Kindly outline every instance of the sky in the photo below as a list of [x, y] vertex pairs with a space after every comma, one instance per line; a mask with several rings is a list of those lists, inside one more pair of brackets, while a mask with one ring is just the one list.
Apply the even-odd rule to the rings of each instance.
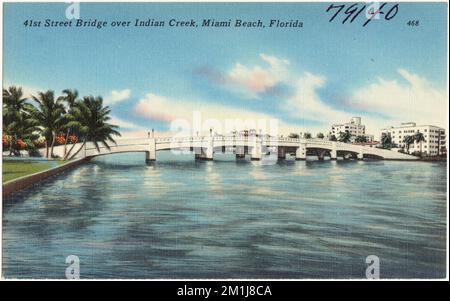
[[[112, 123], [117, 124], [124, 136], [140, 136], [153, 129], [161, 135], [173, 133], [185, 121], [192, 123], [193, 115], [201, 114], [203, 130], [212, 126], [216, 132], [227, 132], [226, 120], [278, 120], [279, 132], [286, 134], [293, 132], [328, 133], [332, 124], [348, 122], [352, 116], [361, 116], [367, 133], [378, 136], [381, 128], [410, 121], [448, 127], [447, 67], [447, 3], [400, 3], [396, 16], [387, 21], [383, 16], [363, 27], [365, 20], [363, 13], [352, 23], [341, 23], [345, 16], [341, 15], [329, 22], [334, 12], [325, 12], [331, 3], [285, 3], [281, 4], [261, 3], [200, 4], [196, 3], [134, 3], [122, 4], [80, 3], [80, 18], [85, 21], [96, 19], [109, 22], [105, 28], [87, 27], [28, 27], [23, 24], [27, 20], [43, 22], [48, 19], [66, 22], [67, 3], [36, 4], [24, 3], [8, 3], [4, 5], [3, 44], [3, 88], [13, 85], [22, 86], [26, 95], [34, 95], [37, 91], [54, 90], [57, 95], [65, 88], [77, 89], [81, 95], [101, 95], [112, 112]], [[251, 21], [260, 20], [266, 24], [272, 19], [302, 21], [302, 28], [219, 28], [201, 27], [191, 28], [166, 26], [170, 19], [200, 21], [212, 18], [223, 21], [239, 19]], [[134, 27], [134, 19], [166, 21], [165, 27]], [[112, 27], [112, 21], [132, 21], [129, 27]], [[419, 26], [407, 26], [409, 20], [419, 20]], [[388, 3], [385, 13], [396, 3]], [[211, 126], [207, 120], [220, 121]]]

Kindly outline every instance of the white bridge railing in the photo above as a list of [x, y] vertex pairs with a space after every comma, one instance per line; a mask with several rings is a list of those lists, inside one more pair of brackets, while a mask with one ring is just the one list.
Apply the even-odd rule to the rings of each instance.
[[[348, 147], [353, 148], [362, 146], [357, 146], [346, 143], [329, 141], [327, 140], [312, 138], [310, 139], [282, 137], [252, 136], [243, 136], [237, 135], [235, 136], [216, 136], [210, 137], [206, 136], [176, 137], [165, 137], [155, 138], [155, 144], [173, 144], [175, 145], [179, 143], [199, 143], [207, 141], [211, 138], [212, 141], [233, 142], [247, 142], [260, 141], [264, 144], [274, 144], [280, 146], [284, 146], [285, 143], [290, 145], [295, 144], [306, 143], [312, 145], [321, 145], [331, 147], [334, 143], [337, 148]], [[141, 146], [144, 148], [149, 145], [151, 138], [142, 138], [134, 137], [132, 138], [120, 138], [115, 140], [117, 144], [109, 143], [111, 150], [120, 147], [136, 147]], [[89, 142], [86, 145], [86, 151], [90, 153], [93, 151], [98, 152], [93, 143]], [[108, 149], [105, 146], [99, 143], [99, 147], [101, 152]]]
[[235, 136], [215, 136], [211, 137], [205, 136], [178, 137], [172, 137], [156, 138], [156, 143], [188, 142], [201, 142], [209, 139], [210, 138], [214, 141], [249, 141], [260, 140], [263, 142], [278, 142], [301, 143], [301, 142], [308, 143], [314, 143], [327, 145], [331, 145], [332, 141], [330, 141], [319, 139], [305, 139], [282, 137], [250, 136], [242, 136], [239, 135]]

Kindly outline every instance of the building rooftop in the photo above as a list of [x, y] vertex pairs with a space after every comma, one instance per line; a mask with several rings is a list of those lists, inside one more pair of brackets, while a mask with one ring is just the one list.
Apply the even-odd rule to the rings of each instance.
[[406, 123], [401, 123], [401, 125], [399, 126], [389, 126], [385, 128], [384, 127], [383, 130], [386, 129], [403, 128], [412, 127], [435, 127], [440, 129], [445, 130], [444, 128], [438, 126], [432, 125], [417, 125], [417, 124], [413, 122], [410, 122]]

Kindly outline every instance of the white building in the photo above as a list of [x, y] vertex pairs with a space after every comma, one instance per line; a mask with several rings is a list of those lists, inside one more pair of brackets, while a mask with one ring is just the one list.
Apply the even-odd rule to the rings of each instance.
[[405, 136], [414, 136], [418, 132], [422, 133], [424, 137], [425, 141], [421, 143], [417, 143], [415, 142], [409, 146], [409, 154], [416, 151], [425, 153], [431, 155], [446, 154], [446, 138], [445, 129], [436, 126], [430, 125], [417, 125], [413, 122], [403, 123], [399, 126], [395, 127], [392, 126], [381, 130], [381, 134], [385, 133], [389, 133], [392, 139], [392, 143], [397, 145], [400, 148], [407, 148], [403, 140]]
[[355, 141], [353, 140], [358, 136], [362, 136], [366, 137], [367, 142], [369, 142], [373, 141], [374, 137], [373, 135], [367, 135], [365, 131], [365, 125], [361, 124], [361, 117], [352, 117], [350, 121], [351, 122], [340, 124], [333, 124], [331, 128], [330, 135], [335, 135], [338, 139], [341, 132], [346, 132], [350, 133], [351, 137], [351, 141]]

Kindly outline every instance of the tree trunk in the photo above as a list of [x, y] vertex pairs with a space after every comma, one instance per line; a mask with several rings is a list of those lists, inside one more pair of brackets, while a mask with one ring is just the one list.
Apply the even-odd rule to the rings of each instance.
[[63, 159], [66, 160], [67, 160], [67, 159], [75, 146], [76, 146], [77, 143], [74, 143], [69, 150], [65, 155]]
[[53, 135], [51, 146], [50, 155], [50, 159], [53, 158], [53, 151], [56, 138], [55, 132]]
[[10, 156], [14, 154], [14, 139], [12, 135], [10, 137], [10, 141], [9, 148], [10, 154], [9, 154]]
[[67, 131], [65, 139], [64, 148], [64, 158], [66, 155], [67, 149], [67, 145], [68, 139], [70, 132], [70, 128], [68, 128]]
[[45, 157], [48, 158], [49, 154], [49, 152], [48, 139], [45, 139], [46, 154]]
[[86, 143], [86, 140], [84, 140], [81, 146], [70, 158], [70, 160], [74, 158], [84, 147]]

